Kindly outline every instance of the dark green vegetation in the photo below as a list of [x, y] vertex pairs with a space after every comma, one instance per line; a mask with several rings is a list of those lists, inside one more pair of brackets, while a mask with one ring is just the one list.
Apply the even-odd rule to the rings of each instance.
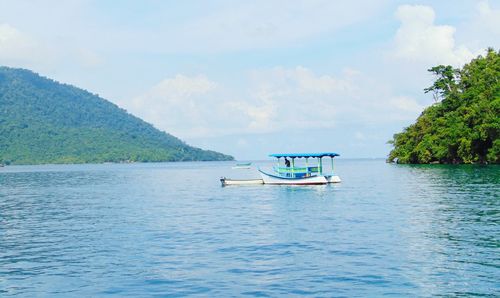
[[454, 69], [450, 66], [437, 66], [430, 69], [437, 77], [433, 85], [424, 91], [433, 93], [437, 103], [424, 110], [415, 123], [396, 134], [390, 143], [394, 145], [394, 149], [390, 153], [388, 160], [403, 163], [500, 163], [500, 53], [490, 48], [485, 56], [479, 56], [461, 69]]
[[28, 70], [0, 67], [0, 163], [16, 164], [75, 163], [126, 162], [232, 160], [230, 156], [189, 146], [177, 138], [161, 131], [113, 104], [87, 91], [42, 77]]

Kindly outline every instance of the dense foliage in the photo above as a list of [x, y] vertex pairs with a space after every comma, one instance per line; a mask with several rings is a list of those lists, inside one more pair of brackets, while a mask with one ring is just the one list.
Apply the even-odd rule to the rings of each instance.
[[129, 114], [124, 110], [98, 96], [81, 89], [42, 77], [28, 70], [0, 67], [0, 162], [10, 164], [73, 163], [177, 161], [206, 160], [229, 160], [233, 158], [216, 152], [203, 150], [189, 146], [177, 138], [158, 130], [151, 125]]
[[394, 136], [391, 142], [395, 147], [390, 153], [388, 160], [403, 163], [500, 163], [500, 53], [490, 48], [485, 56], [479, 56], [461, 69], [455, 69], [450, 66], [437, 66], [430, 69], [437, 77], [433, 85], [424, 91], [433, 93], [436, 100], [435, 104], [425, 109], [415, 123]]

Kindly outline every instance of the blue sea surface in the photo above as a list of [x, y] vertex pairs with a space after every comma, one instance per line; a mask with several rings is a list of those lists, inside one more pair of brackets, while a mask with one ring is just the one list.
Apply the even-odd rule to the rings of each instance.
[[77, 165], [15, 166], [0, 168], [0, 296], [40, 297], [163, 296], [338, 297], [417, 296], [500, 296], [500, 166], [416, 166], [387, 164], [382, 160], [339, 160], [335, 167], [343, 182], [336, 185], [308, 186], [275, 186], [261, 185], [220, 187], [220, 176], [236, 178], [257, 176], [256, 170], [231, 170], [232, 162]]

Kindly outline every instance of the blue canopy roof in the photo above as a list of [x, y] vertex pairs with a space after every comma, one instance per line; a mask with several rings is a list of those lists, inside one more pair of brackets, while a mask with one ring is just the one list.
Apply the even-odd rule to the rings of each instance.
[[271, 154], [268, 156], [278, 158], [284, 157], [295, 158], [308, 158], [312, 157], [315, 158], [330, 157], [334, 158], [332, 157], [340, 156], [339, 154], [331, 152], [323, 152], [319, 153], [285, 153]]

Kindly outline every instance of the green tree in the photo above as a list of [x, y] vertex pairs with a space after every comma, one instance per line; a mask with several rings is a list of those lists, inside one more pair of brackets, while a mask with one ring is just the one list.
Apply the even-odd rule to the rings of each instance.
[[455, 69], [450, 66], [439, 65], [428, 70], [436, 76], [435, 83], [423, 91], [433, 93], [436, 103], [425, 109], [415, 123], [404, 129], [401, 133], [395, 134], [390, 142], [394, 147], [387, 160], [402, 163], [500, 163], [499, 137], [500, 131], [500, 54], [490, 47], [485, 56], [480, 56], [468, 63], [461, 69]]

